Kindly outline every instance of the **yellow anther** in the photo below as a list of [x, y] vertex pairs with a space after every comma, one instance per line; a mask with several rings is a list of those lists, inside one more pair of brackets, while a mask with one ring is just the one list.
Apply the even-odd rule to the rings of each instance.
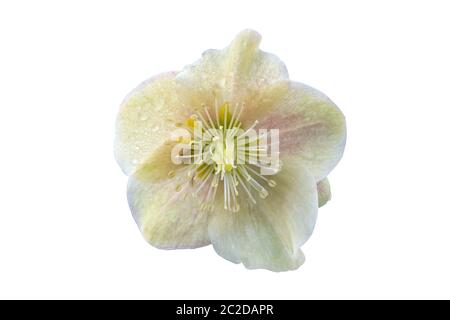
[[197, 121], [198, 117], [195, 115], [191, 115], [186, 121], [186, 125], [189, 127], [194, 128], [195, 122]]

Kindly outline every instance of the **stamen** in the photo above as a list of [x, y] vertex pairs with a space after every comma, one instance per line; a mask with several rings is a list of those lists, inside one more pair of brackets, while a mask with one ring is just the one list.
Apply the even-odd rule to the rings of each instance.
[[233, 128], [234, 121], [235, 119], [236, 111], [238, 108], [239, 104], [237, 103], [236, 103], [234, 108], [233, 111], [232, 116], [230, 122], [230, 128]]
[[252, 187], [257, 191], [258, 191], [260, 197], [262, 198], [266, 198], [268, 195], [268, 191], [255, 180], [248, 172], [244, 166], [240, 166], [238, 170], [242, 170], [244, 176]]
[[205, 106], [205, 110], [204, 108], [206, 114], [211, 126], [210, 127], [211, 129], [215, 128], [215, 126], [211, 117], [207, 108]]
[[[184, 124], [176, 122], [175, 126], [184, 126], [193, 134], [196, 120], [201, 123], [203, 127], [202, 133], [194, 132], [194, 134], [201, 134], [200, 139], [194, 138], [188, 141], [191, 148], [176, 156], [180, 159], [194, 160], [195, 161], [177, 170], [168, 171], [168, 177], [173, 178], [177, 176], [175, 191], [179, 192], [183, 191], [182, 197], [186, 197], [190, 194], [195, 197], [202, 193], [200, 211], [209, 213], [214, 207], [216, 196], [220, 184], [223, 195], [223, 208], [232, 212], [238, 212], [240, 208], [240, 200], [245, 194], [253, 205], [257, 203], [254, 195], [255, 191], [261, 198], [266, 198], [269, 194], [264, 186], [275, 187], [277, 182], [265, 177], [257, 171], [257, 168], [271, 169], [266, 162], [259, 158], [267, 153], [268, 149], [265, 143], [261, 144], [260, 140], [266, 137], [267, 133], [247, 137], [247, 134], [257, 126], [259, 122], [255, 121], [244, 133], [238, 135], [242, 124], [239, 119], [244, 108], [244, 103], [236, 103], [231, 113], [229, 102], [222, 102], [220, 106], [216, 98], [212, 109], [203, 104], [202, 109], [189, 117]], [[189, 183], [193, 189], [183, 187]], [[244, 191], [241, 196], [239, 191], [241, 187]], [[250, 143], [258, 141], [255, 145]]]
[[208, 180], [212, 173], [213, 169], [214, 168], [210, 168], [209, 167], [208, 172], [206, 175], [206, 179], [205, 177], [202, 183], [201, 183], [193, 193], [193, 195], [194, 197], [198, 195], [199, 191], [201, 190]]
[[231, 185], [230, 187], [232, 199], [231, 197], [231, 209], [234, 213], [235, 212], [239, 211], [239, 206], [237, 198], [238, 192], [236, 187], [235, 178], [232, 174], [228, 173], [229, 179], [230, 180], [232, 180], [228, 183]]
[[[239, 111], [235, 119], [236, 119], [237, 122], [239, 118], [240, 120], [240, 116], [243, 110], [245, 105], [243, 104], [245, 103], [242, 103], [241, 102]], [[234, 123], [231, 125], [234, 126]], [[240, 124], [239, 122], [239, 126], [240, 128]], [[237, 105], [239, 105], [238, 103]]]
[[256, 120], [255, 121], [251, 127], [247, 129], [244, 133], [237, 137], [237, 139], [239, 139], [246, 135], [249, 131], [253, 129], [259, 122], [260, 121]]
[[225, 103], [224, 106], [224, 128], [227, 129], [227, 125], [228, 111], [228, 103]]
[[210, 128], [207, 121], [206, 122], [204, 118], [201, 113], [202, 112], [198, 112], [197, 114], [200, 119], [202, 123], [205, 127], [206, 131], [207, 129], [211, 129]]
[[274, 180], [270, 179], [268, 179], [249, 166], [246, 168], [249, 170], [257, 176], [266, 182], [267, 182], [270, 187], [274, 187], [276, 186], [276, 182]]
[[225, 175], [224, 184], [224, 209], [227, 209], [228, 207], [229, 200], [228, 195], [229, 188], [228, 184], [228, 180], [226, 176]]
[[238, 173], [237, 177], [241, 185], [244, 189], [253, 203], [256, 204], [256, 200], [253, 197], [250, 191], [247, 187], [245, 183], [243, 181], [240, 175]]
[[215, 97], [215, 111], [217, 126], [217, 128], [220, 128], [219, 110], [218, 103], [217, 99]]

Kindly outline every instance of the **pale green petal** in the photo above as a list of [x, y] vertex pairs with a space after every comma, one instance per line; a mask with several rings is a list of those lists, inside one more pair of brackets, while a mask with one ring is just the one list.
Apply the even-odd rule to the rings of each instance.
[[151, 154], [156, 149], [165, 141], [170, 139], [170, 134], [175, 128], [175, 122], [184, 120], [187, 114], [183, 112], [182, 104], [178, 100], [176, 92], [175, 73], [166, 73], [155, 77], [143, 83], [129, 94], [122, 103], [116, 122], [115, 153], [116, 158], [123, 171], [128, 175], [132, 174]]
[[219, 103], [226, 101], [240, 102], [244, 97], [251, 95], [260, 88], [264, 87], [276, 81], [288, 79], [288, 74], [285, 66], [278, 57], [260, 50], [259, 45], [261, 37], [257, 32], [250, 30], [245, 30], [238, 34], [229, 46], [222, 50], [209, 50], [203, 53], [202, 58], [194, 64], [186, 66], [177, 76], [177, 81], [182, 84], [183, 89], [186, 93], [186, 99], [192, 107], [199, 106], [203, 104], [212, 105], [216, 99]]
[[169, 179], [170, 173], [179, 170], [182, 165], [176, 164], [173, 162], [171, 156], [175, 146], [177, 143], [169, 140], [162, 143], [159, 147], [155, 148], [148, 158], [144, 162], [138, 169], [134, 174], [134, 177], [143, 180], [153, 182], [161, 182], [161, 180], [165, 180]]
[[325, 178], [317, 183], [318, 200], [319, 206], [320, 207], [324, 206], [331, 198], [331, 193], [330, 186], [328, 178]]
[[[186, 188], [178, 191], [177, 187], [182, 180], [182, 177], [164, 178], [156, 174], [151, 166], [144, 166], [131, 177], [128, 184], [128, 199], [130, 208], [135, 219], [145, 239], [153, 246], [164, 249], [196, 248], [210, 244], [207, 231], [207, 224], [208, 216], [204, 213], [199, 211], [199, 200], [192, 197], [191, 185], [189, 183], [182, 185]], [[151, 172], [144, 172], [147, 170]]]
[[242, 262], [247, 268], [252, 269], [262, 268], [274, 271], [283, 271], [297, 269], [305, 260], [300, 248], [312, 234], [317, 216], [318, 203], [316, 183], [313, 177], [295, 161], [285, 161], [281, 172], [271, 177], [277, 182], [277, 186], [270, 189], [269, 196], [265, 199], [259, 199], [256, 205], [243, 204], [240, 211], [236, 213], [222, 210], [218, 210], [211, 215], [209, 226], [209, 235], [216, 252], [224, 258], [236, 263]]
[[345, 117], [339, 109], [327, 96], [315, 89], [303, 84], [290, 81], [282, 81], [261, 90], [258, 96], [248, 103], [248, 111], [242, 121], [244, 127], [252, 123], [256, 117], [259, 121], [258, 128], [273, 129], [279, 129], [280, 145], [280, 151], [282, 155], [292, 155], [297, 157], [309, 171], [313, 174], [317, 181], [323, 180], [337, 164], [343, 155], [346, 139], [346, 126]]

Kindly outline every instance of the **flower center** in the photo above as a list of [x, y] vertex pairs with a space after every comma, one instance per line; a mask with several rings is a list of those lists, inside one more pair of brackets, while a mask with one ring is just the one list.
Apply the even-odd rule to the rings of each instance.
[[276, 187], [276, 182], [266, 177], [268, 173], [273, 174], [280, 170], [280, 162], [276, 153], [276, 161], [267, 154], [269, 147], [267, 143], [267, 130], [263, 130], [262, 134], [257, 134], [254, 129], [257, 125], [258, 121], [244, 131], [241, 127], [240, 116], [244, 107], [242, 103], [236, 105], [231, 112], [229, 104], [226, 102], [219, 107], [215, 104], [213, 117], [206, 106], [203, 111], [193, 115], [186, 120], [185, 124], [179, 124], [189, 131], [191, 138], [177, 157], [188, 164], [179, 170], [169, 172], [169, 177], [174, 178], [179, 173], [186, 179], [177, 186], [176, 191], [180, 192], [190, 185], [194, 188], [192, 195], [201, 199], [201, 211], [212, 211], [217, 198], [221, 196], [224, 209], [236, 212], [240, 210], [240, 206], [245, 203], [256, 204], [256, 197], [264, 198], [268, 196], [267, 186]]

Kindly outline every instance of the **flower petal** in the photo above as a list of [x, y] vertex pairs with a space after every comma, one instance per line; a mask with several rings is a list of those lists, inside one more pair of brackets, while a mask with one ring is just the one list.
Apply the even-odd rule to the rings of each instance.
[[269, 196], [265, 199], [260, 199], [255, 206], [241, 205], [240, 212], [232, 213], [220, 209], [211, 215], [208, 232], [212, 243], [217, 253], [226, 259], [236, 263], [242, 262], [247, 268], [252, 269], [262, 268], [274, 271], [283, 271], [297, 269], [305, 260], [300, 248], [312, 234], [317, 215], [317, 192], [315, 180], [303, 167], [294, 161], [285, 161], [281, 172], [271, 177], [277, 182], [277, 186], [270, 190]]
[[328, 178], [325, 178], [317, 183], [318, 198], [318, 202], [319, 208], [325, 205], [331, 198], [331, 193], [330, 186]]
[[159, 248], [166, 249], [196, 248], [210, 244], [207, 229], [207, 215], [199, 211], [200, 205], [198, 199], [193, 197], [191, 187], [189, 183], [183, 185], [183, 190], [177, 190], [181, 177], [163, 178], [155, 173], [154, 167], [150, 166], [142, 166], [134, 175], [130, 177], [128, 185], [128, 202], [134, 218], [146, 240], [152, 245]]
[[315, 89], [303, 84], [290, 81], [283, 81], [272, 85], [261, 91], [260, 95], [249, 102], [249, 109], [246, 116], [242, 121], [244, 126], [248, 126], [255, 118], [259, 120], [259, 128], [270, 129], [279, 129], [280, 149], [281, 155], [295, 155], [314, 176], [318, 182], [326, 177], [330, 171], [334, 168], [341, 158], [345, 147], [346, 137], [346, 130], [345, 117], [339, 109], [327, 96]]
[[128, 175], [132, 174], [161, 143], [169, 138], [171, 133], [175, 128], [175, 123], [185, 115], [181, 110], [181, 104], [178, 99], [176, 93], [175, 72], [158, 75], [143, 83], [129, 94], [122, 103], [116, 122], [115, 155], [118, 162], [124, 172]]
[[190, 99], [189, 103], [193, 106], [203, 104], [212, 105], [216, 98], [219, 102], [228, 101], [240, 101], [242, 96], [248, 96], [250, 93], [279, 80], [284, 80], [288, 79], [288, 73], [286, 68], [279, 58], [274, 55], [259, 50], [259, 44], [261, 40], [261, 36], [256, 32], [252, 30], [244, 30], [236, 36], [236, 37], [228, 47], [222, 50], [209, 50], [204, 52], [200, 60], [191, 65], [186, 66], [177, 76], [177, 81], [183, 85]]

